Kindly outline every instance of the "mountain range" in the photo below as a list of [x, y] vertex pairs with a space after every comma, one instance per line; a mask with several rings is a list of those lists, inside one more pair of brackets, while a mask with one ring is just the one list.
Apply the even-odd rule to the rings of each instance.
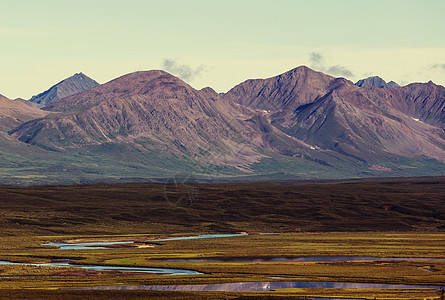
[[[45, 106], [41, 109], [1, 97], [0, 105], [7, 104], [15, 109], [2, 110], [1, 122], [4, 135], [1, 155], [8, 161], [0, 166], [0, 171], [11, 176], [0, 176], [1, 182], [18, 184], [161, 180], [176, 176], [190, 180], [191, 176], [203, 180], [292, 179], [443, 175], [445, 156], [445, 88], [431, 83], [415, 83], [402, 87], [377, 77], [361, 80], [355, 84], [344, 78], [336, 78], [302, 66], [271, 78], [248, 80], [236, 86], [226, 93], [219, 94], [209, 87], [197, 90], [175, 76], [160, 70], [130, 73], [100, 85], [80, 72], [30, 100]], [[20, 167], [14, 164], [14, 159], [20, 162]]]

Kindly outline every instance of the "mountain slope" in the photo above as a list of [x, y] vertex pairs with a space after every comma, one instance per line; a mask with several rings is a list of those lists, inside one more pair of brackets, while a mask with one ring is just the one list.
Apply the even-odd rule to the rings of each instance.
[[416, 83], [410, 84], [394, 91], [393, 92], [397, 99], [400, 99], [399, 102], [391, 102], [395, 108], [412, 117], [412, 118], [428, 124], [433, 125], [445, 129], [445, 88], [442, 86], [436, 85], [430, 81], [426, 84], [422, 83]]
[[[300, 109], [293, 117], [283, 124], [286, 128], [286, 133], [325, 149], [331, 150], [369, 162], [387, 159], [393, 157], [408, 157], [425, 156], [440, 160], [445, 162], [445, 135], [439, 128], [423, 123], [417, 122], [411, 117], [400, 112], [392, 107], [379, 105], [376, 99], [384, 99], [381, 94], [368, 90], [364, 93], [359, 89], [346, 82], [341, 86], [337, 87], [324, 97], [314, 104]], [[391, 92], [387, 97], [391, 99]]]
[[57, 100], [80, 92], [94, 87], [100, 84], [82, 73], [77, 73], [72, 76], [56, 84], [46, 91], [32, 97], [29, 101], [44, 106], [49, 104]]
[[0, 131], [4, 132], [8, 131], [21, 124], [30, 120], [48, 115], [48, 112], [43, 111], [37, 108], [27, 105], [23, 102], [18, 100], [11, 100], [1, 95], [0, 96]]

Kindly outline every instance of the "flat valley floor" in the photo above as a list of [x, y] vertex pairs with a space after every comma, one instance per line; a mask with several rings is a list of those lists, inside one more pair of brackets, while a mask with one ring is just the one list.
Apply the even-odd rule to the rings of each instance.
[[[345, 299], [444, 299], [441, 288], [445, 288], [445, 177], [434, 178], [376, 179], [318, 182], [272, 182], [209, 184], [185, 183], [174, 185], [158, 183], [80, 185], [66, 186], [0, 187], [0, 298], [5, 299], [246, 299], [324, 298]], [[47, 245], [50, 241], [72, 246], [81, 243], [81, 247], [69, 250]], [[138, 268], [152, 268], [152, 273], [137, 272]], [[206, 238], [189, 238], [203, 234], [217, 234]], [[215, 285], [222, 285], [229, 291], [214, 290]], [[323, 283], [323, 286], [311, 287], [307, 283]], [[218, 234], [234, 234], [225, 237]], [[105, 270], [110, 265], [114, 270]]]

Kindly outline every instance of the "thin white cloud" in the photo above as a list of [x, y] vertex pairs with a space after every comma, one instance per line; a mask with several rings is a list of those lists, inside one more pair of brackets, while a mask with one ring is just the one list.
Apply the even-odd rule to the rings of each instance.
[[430, 67], [432, 69], [438, 69], [444, 71], [445, 71], [445, 64], [435, 64]]
[[354, 76], [352, 72], [350, 70], [343, 66], [339, 65], [329, 67], [326, 71], [327, 73], [336, 76], [349, 77], [349, 78]]
[[319, 71], [325, 72], [329, 74], [334, 76], [349, 77], [349, 78], [354, 77], [354, 75], [347, 67], [339, 65], [329, 66], [326, 63], [326, 61], [323, 55], [317, 52], [312, 52], [309, 56], [309, 66]]
[[184, 64], [182, 65], [178, 64], [176, 60], [172, 59], [164, 59], [162, 63], [162, 68], [166, 71], [171, 73], [177, 76], [186, 81], [191, 81], [196, 77], [200, 75], [206, 68], [202, 65], [196, 68], [192, 68], [190, 65], [186, 65]]

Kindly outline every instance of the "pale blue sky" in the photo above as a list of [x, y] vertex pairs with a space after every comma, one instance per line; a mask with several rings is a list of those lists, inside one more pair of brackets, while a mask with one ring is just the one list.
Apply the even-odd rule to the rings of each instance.
[[[156, 1], [128, 0], [124, 1], [80, 0], [75, 1], [53, 0], [0, 0], [0, 93], [10, 98], [22, 97], [27, 99], [61, 80], [78, 72], [82, 72], [102, 83], [129, 72], [162, 68], [165, 59], [171, 59], [170, 72], [180, 75], [195, 88], [210, 86], [222, 93], [245, 79], [270, 77], [304, 64], [338, 76], [342, 75], [353, 81], [373, 74], [402, 83], [431, 80], [445, 86], [445, 0], [405, 0], [369, 1], [335, 0], [289, 1], [285, 0], [265, 1], [238, 0], [214, 1]], [[319, 53], [323, 59], [316, 62], [310, 59], [312, 53]]]

